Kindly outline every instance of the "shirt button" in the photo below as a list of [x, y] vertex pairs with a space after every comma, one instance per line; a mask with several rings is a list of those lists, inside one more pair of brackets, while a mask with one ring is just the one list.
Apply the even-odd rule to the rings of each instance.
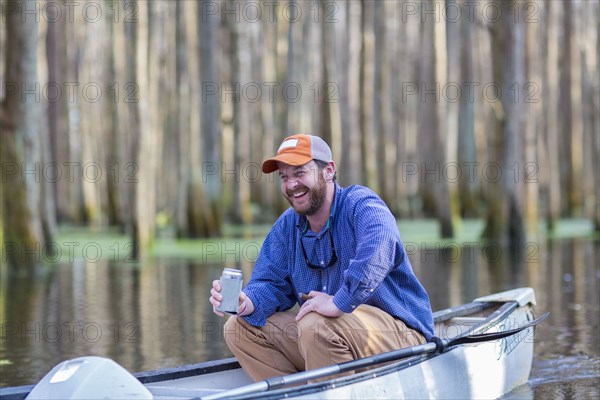
[[324, 265], [324, 260], [321, 260], [320, 264], [323, 265]]
[[326, 286], [323, 286], [322, 289], [324, 292], [326, 290]]
[[355, 305], [351, 305], [351, 308], [355, 309], [357, 307]]

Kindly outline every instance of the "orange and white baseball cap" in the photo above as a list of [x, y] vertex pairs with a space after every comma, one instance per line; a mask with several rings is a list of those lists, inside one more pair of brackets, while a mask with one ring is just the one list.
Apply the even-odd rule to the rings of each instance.
[[276, 156], [263, 161], [262, 168], [263, 173], [271, 173], [278, 170], [277, 162], [282, 162], [286, 164], [296, 166], [305, 164], [312, 160], [318, 160], [328, 162], [332, 162], [332, 156], [331, 149], [324, 140], [317, 136], [305, 134], [297, 134], [288, 137], [283, 141], [278, 150]]

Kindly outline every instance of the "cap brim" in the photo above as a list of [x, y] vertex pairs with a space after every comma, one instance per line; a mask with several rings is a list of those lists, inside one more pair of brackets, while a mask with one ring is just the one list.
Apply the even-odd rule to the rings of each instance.
[[277, 156], [271, 158], [264, 161], [262, 165], [262, 173], [271, 173], [279, 169], [278, 162], [281, 162], [290, 165], [296, 166], [303, 165], [311, 161], [313, 158], [306, 156], [301, 156], [297, 154], [288, 154], [284, 153]]

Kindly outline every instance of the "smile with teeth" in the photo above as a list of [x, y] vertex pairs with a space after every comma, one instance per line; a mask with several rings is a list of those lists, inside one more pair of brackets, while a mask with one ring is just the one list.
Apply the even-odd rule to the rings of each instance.
[[295, 198], [298, 198], [302, 196], [308, 192], [309, 191], [301, 191], [303, 192], [298, 192], [290, 194]]

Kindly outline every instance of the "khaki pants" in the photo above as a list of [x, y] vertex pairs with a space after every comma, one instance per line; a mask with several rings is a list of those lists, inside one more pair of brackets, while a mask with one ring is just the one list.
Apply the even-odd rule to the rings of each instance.
[[238, 317], [232, 317], [225, 323], [225, 341], [247, 374], [256, 381], [352, 360], [398, 349], [425, 343], [423, 335], [378, 308], [362, 304], [350, 314], [344, 314], [337, 318], [326, 317], [314, 312], [307, 314], [299, 322], [295, 321], [296, 312], [291, 311], [279, 312], [271, 316], [264, 327], [254, 327]]

